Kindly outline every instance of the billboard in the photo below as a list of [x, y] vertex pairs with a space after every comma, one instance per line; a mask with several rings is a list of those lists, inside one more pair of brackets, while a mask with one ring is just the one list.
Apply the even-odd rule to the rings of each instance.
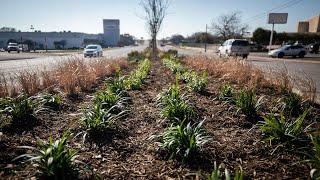
[[285, 24], [287, 23], [288, 13], [269, 13], [268, 18], [268, 24]]

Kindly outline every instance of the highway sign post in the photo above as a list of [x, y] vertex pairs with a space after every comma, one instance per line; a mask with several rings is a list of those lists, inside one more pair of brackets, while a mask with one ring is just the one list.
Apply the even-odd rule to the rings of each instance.
[[269, 47], [269, 51], [270, 53], [272, 43], [274, 27], [274, 24], [285, 24], [287, 23], [288, 13], [269, 13], [268, 18], [268, 24], [272, 24], [272, 29], [270, 37]]

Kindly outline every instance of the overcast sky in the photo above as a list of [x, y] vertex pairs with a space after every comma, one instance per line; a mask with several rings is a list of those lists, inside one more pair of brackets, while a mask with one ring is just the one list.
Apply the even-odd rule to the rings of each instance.
[[[145, 21], [140, 17], [144, 14], [140, 5], [141, 0], [40, 0], [2, 0], [0, 4], [0, 27], [12, 27], [22, 31], [29, 31], [32, 24], [35, 30], [48, 31], [65, 31], [92, 33], [103, 33], [103, 19], [120, 19], [120, 34], [128, 33], [138, 38], [143, 37], [148, 39], [148, 34], [146, 30]], [[172, 0], [168, 10], [169, 14], [165, 18], [161, 32], [159, 34], [158, 38], [168, 37], [174, 34], [180, 34], [184, 36], [188, 36], [195, 32], [205, 31], [205, 25], [210, 26], [211, 22], [216, 19], [219, 15], [237, 11], [242, 11], [242, 22], [247, 23], [250, 27], [249, 31], [252, 32], [258, 27], [271, 29], [271, 25], [267, 24], [267, 16], [268, 12], [288, 13], [288, 24], [275, 25], [276, 32], [296, 32], [298, 21], [306, 20], [313, 16], [320, 14], [320, 0]]]

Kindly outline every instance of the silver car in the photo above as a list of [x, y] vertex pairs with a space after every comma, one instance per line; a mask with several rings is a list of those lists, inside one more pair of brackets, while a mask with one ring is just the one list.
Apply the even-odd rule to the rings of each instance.
[[87, 45], [84, 50], [84, 57], [88, 57], [86, 56], [93, 57], [102, 57], [103, 55], [103, 50], [101, 46], [100, 45], [92, 44], [91, 45]]
[[299, 58], [303, 58], [306, 54], [306, 50], [303, 45], [297, 44], [293, 44], [295, 45], [285, 45], [280, 48], [276, 49], [273, 50], [268, 53], [269, 56], [274, 57], [283, 58], [285, 56], [290, 56], [294, 57], [298, 56]]

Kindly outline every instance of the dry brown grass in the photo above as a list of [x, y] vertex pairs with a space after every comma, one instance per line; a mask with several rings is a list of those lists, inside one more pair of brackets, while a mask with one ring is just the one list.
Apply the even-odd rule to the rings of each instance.
[[195, 69], [202, 71], [206, 71], [208, 73], [225, 81], [227, 81], [248, 87], [249, 88], [253, 88], [255, 87], [264, 81], [264, 77], [263, 73], [260, 69], [256, 68], [249, 63], [244, 60], [236, 59], [237, 58], [231, 59], [227, 59], [229, 60], [218, 58], [209, 58], [205, 56], [199, 56], [195, 57], [186, 57], [185, 61], [186, 65], [190, 66]]
[[55, 69], [58, 84], [61, 89], [68, 94], [74, 94], [80, 91], [87, 91], [91, 89], [97, 82], [97, 80], [102, 79], [106, 77], [111, 75], [116, 72], [117, 67], [122, 68], [126, 67], [127, 63], [125, 59], [114, 59], [102, 58], [90, 60], [87, 64], [83, 58], [79, 58], [71, 56], [65, 59], [58, 64]]
[[273, 68], [268, 68], [265, 72], [254, 66], [250, 63], [244, 60], [236, 59], [209, 58], [205, 56], [195, 56], [193, 57], [186, 57], [185, 60], [186, 65], [198, 70], [203, 71], [203, 70], [212, 75], [219, 78], [224, 81], [232, 82], [250, 89], [260, 87], [264, 87], [271, 86], [276, 89], [280, 92], [287, 91], [291, 92], [297, 90], [305, 99], [310, 101], [315, 102], [317, 98], [316, 95], [316, 84], [313, 79], [304, 73], [300, 74], [296, 73], [290, 73], [285, 65], [277, 69]]
[[17, 82], [14, 75], [13, 74], [9, 75], [7, 75], [3, 72], [0, 72], [0, 97], [6, 97], [15, 96], [19, 93], [18, 92]]
[[51, 92], [57, 87], [65, 93], [70, 95], [79, 92], [83, 91], [87, 91], [97, 84], [97, 80], [110, 76], [118, 69], [126, 68], [128, 64], [127, 63], [126, 59], [111, 59], [105, 58], [93, 59], [88, 62], [85, 61], [85, 59], [74, 56], [69, 56], [58, 60], [53, 69], [48, 71], [45, 66], [43, 70], [31, 71], [21, 71], [16, 74], [10, 74], [0, 73], [0, 97], [16, 96], [19, 93], [23, 92], [29, 95], [33, 95], [43, 90]]
[[50, 93], [52, 93], [54, 90], [55, 85], [56, 87], [57, 82], [56, 80], [54, 71], [47, 70], [45, 66], [44, 69], [40, 71], [41, 83], [41, 89], [43, 89], [49, 92]]
[[18, 72], [16, 76], [16, 78], [20, 87], [19, 86], [19, 90], [31, 96], [34, 95], [40, 91], [41, 89], [40, 79], [38, 73], [34, 71], [31, 71], [23, 70], [19, 72]]

